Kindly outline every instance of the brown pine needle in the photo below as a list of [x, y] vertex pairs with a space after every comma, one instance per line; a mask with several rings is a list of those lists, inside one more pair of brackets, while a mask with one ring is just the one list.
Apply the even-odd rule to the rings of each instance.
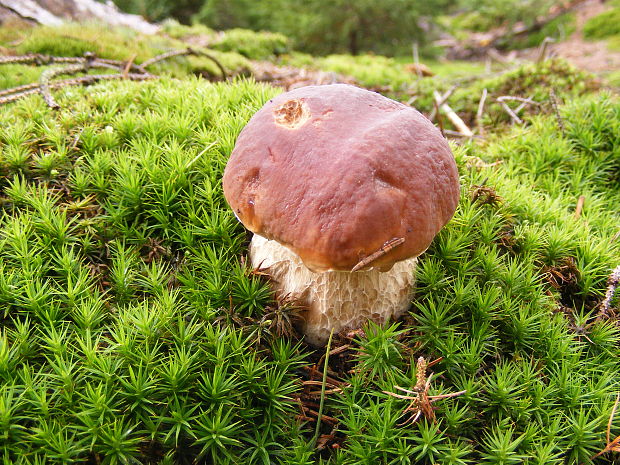
[[592, 460], [608, 452], [620, 452], [620, 436], [618, 436], [612, 441], [610, 440], [612, 423], [619, 403], [620, 403], [620, 393], [618, 393], [616, 400], [612, 409], [608, 423], [606, 434], [607, 445], [603, 450], [594, 455], [591, 459]]

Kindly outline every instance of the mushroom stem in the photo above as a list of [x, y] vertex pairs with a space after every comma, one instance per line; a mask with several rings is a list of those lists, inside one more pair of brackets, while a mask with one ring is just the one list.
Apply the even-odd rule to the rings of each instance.
[[285, 295], [289, 295], [297, 300], [308, 309], [304, 316], [303, 329], [307, 342], [315, 346], [324, 346], [332, 330], [336, 333], [349, 329], [357, 329], [369, 320], [382, 324], [392, 317], [397, 318], [409, 308], [414, 285], [414, 271], [417, 258], [412, 258], [398, 262], [388, 271], [382, 272], [375, 268], [355, 272], [329, 271], [318, 273], [310, 271], [296, 254], [276, 241], [255, 234], [250, 245], [250, 256], [253, 267], [267, 269], [278, 291]]

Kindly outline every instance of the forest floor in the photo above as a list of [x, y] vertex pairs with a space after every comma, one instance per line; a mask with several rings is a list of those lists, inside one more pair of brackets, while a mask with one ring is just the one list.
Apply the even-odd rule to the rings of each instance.
[[[556, 58], [530, 63], [518, 59], [508, 64], [423, 60], [435, 74], [427, 78], [411, 72], [411, 59], [373, 55], [316, 57], [291, 50], [278, 34], [236, 30], [223, 33], [179, 25], [153, 37], [96, 25], [67, 25], [60, 28], [0, 28], [0, 333], [0, 457], [2, 463], [189, 464], [357, 465], [362, 463], [529, 464], [606, 464], [617, 443], [616, 397], [620, 389], [620, 301], [614, 294], [620, 262], [620, 101], [601, 86], [599, 79]], [[398, 321], [335, 336], [329, 350], [309, 347], [294, 325], [303, 307], [273, 292], [263, 270], [252, 269], [247, 258], [248, 232], [240, 225], [223, 197], [221, 176], [241, 130], [256, 111], [285, 88], [338, 81], [353, 82], [418, 108], [450, 137], [462, 188], [458, 211], [419, 260], [412, 310]], [[203, 53], [191, 53], [185, 38], [199, 34], [211, 39]], [[474, 135], [460, 134], [450, 115], [471, 127]]]
[[[606, 40], [591, 41], [584, 38], [583, 29], [588, 20], [610, 9], [609, 5], [598, 0], [588, 0], [576, 8], [576, 29], [567, 39], [552, 45], [550, 49], [553, 54], [565, 59], [577, 67], [595, 73], [604, 73], [618, 71], [620, 67], [620, 51], [610, 50]], [[538, 52], [538, 48], [528, 50], [523, 58], [534, 58]]]

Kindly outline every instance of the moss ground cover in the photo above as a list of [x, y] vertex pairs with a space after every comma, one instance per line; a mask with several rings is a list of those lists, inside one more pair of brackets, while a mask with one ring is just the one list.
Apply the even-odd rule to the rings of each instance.
[[[598, 314], [610, 270], [619, 264], [620, 102], [612, 95], [595, 93], [576, 78], [565, 86], [579, 90], [560, 108], [562, 127], [553, 113], [533, 116], [527, 126], [491, 132], [486, 140], [454, 146], [461, 176], [462, 198], [455, 217], [419, 261], [416, 296], [410, 314], [401, 321], [335, 339], [328, 372], [330, 385], [324, 406], [325, 419], [315, 445], [313, 411], [319, 409], [315, 382], [322, 377], [321, 352], [308, 348], [290, 326], [296, 308], [272, 295], [266, 281], [246, 266], [247, 235], [223, 200], [219, 179], [242, 125], [278, 90], [243, 79], [219, 84], [189, 76], [146, 82], [108, 82], [85, 88], [67, 88], [55, 93], [61, 108], [53, 112], [38, 95], [0, 107], [0, 378], [0, 450], [5, 464], [77, 463], [420, 464], [608, 463], [608, 457], [591, 458], [606, 445], [605, 432], [619, 386], [620, 343], [615, 314]], [[439, 360], [430, 368], [429, 396], [465, 392], [436, 402], [434, 416], [407, 423], [409, 401], [389, 395], [417, 385], [417, 359]], [[575, 211], [580, 195], [586, 200], [578, 217]], [[620, 434], [615, 421], [611, 435]]]

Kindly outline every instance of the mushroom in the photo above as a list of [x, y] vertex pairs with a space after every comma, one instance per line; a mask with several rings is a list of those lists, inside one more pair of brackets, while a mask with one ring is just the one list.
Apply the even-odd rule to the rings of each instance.
[[254, 235], [249, 249], [253, 267], [267, 268], [279, 293], [296, 298], [306, 309], [302, 328], [309, 343], [318, 346], [325, 344], [331, 332], [359, 328], [368, 320], [382, 323], [405, 312], [411, 303], [416, 257], [427, 249], [436, 234], [454, 215], [460, 193], [457, 168], [448, 143], [437, 128], [417, 110], [372, 92], [348, 85], [335, 84], [300, 88], [282, 94], [266, 103], [251, 119], [240, 134], [224, 172], [223, 185], [225, 197], [238, 218]]

